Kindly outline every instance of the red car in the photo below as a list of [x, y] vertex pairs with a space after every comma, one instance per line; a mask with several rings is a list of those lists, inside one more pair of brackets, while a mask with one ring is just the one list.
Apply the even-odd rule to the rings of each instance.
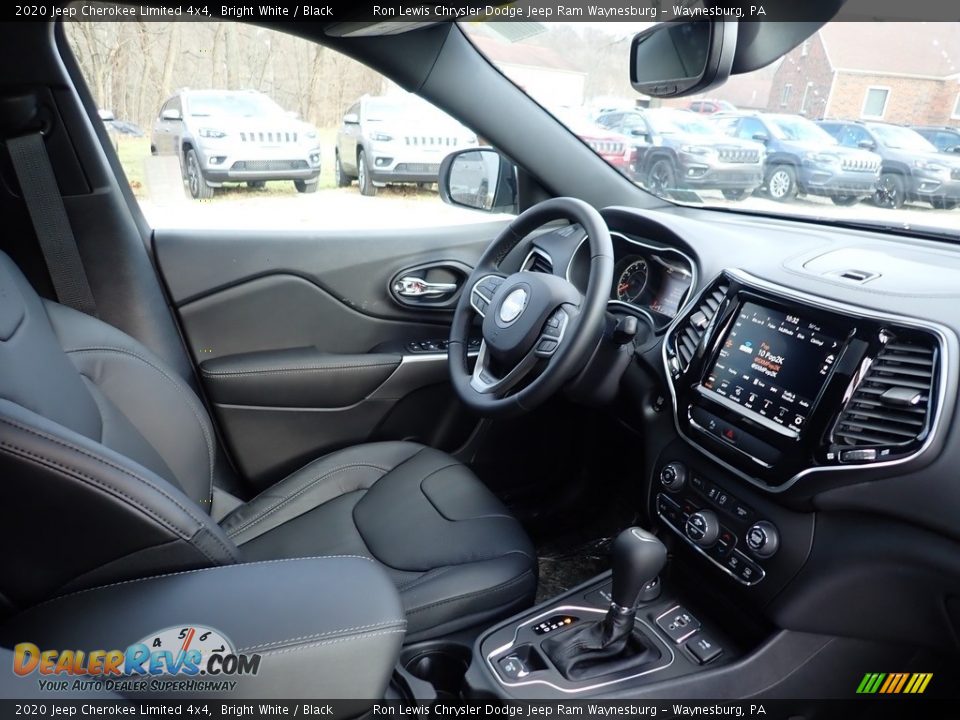
[[566, 108], [551, 111], [561, 122], [607, 162], [615, 168], [628, 175], [632, 173], [636, 155], [634, 147], [621, 135], [605, 129], [597, 125], [585, 115], [582, 115], [575, 110]]

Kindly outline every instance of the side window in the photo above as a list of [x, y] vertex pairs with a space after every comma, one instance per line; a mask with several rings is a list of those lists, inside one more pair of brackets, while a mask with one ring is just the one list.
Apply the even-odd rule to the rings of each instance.
[[[100, 110], [109, 110], [120, 122], [110, 127], [121, 165], [148, 222], [154, 227], [317, 229], [411, 228], [489, 221], [490, 214], [443, 204], [437, 188], [439, 165], [449, 152], [479, 146], [478, 134], [443, 111], [345, 55], [286, 33], [234, 22], [152, 22], [92, 21], [81, 12], [65, 23], [66, 36]], [[182, 121], [162, 121], [163, 112], [181, 110]], [[104, 62], [103, 48], [113, 48], [112, 62]]]
[[960, 145], [960, 138], [957, 134], [946, 132], [937, 132], [934, 142], [938, 149], [942, 151], [946, 151], [951, 149]]
[[750, 117], [742, 118], [737, 136], [744, 139], [753, 139], [755, 135], [766, 135], [768, 134], [762, 122], [755, 118]]

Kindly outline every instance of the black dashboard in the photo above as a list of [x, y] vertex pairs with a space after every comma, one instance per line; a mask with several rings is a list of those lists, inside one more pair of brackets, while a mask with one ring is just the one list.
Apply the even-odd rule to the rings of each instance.
[[[631, 451], [645, 458], [636, 482], [644, 488], [648, 521], [674, 538], [680, 566], [698, 582], [740, 594], [747, 607], [760, 608], [776, 626], [832, 634], [941, 643], [956, 623], [943, 614], [950, 595], [960, 597], [960, 525], [960, 485], [955, 481], [960, 449], [955, 413], [958, 391], [960, 254], [940, 243], [809, 223], [684, 208], [661, 211], [609, 208], [603, 211], [613, 238], [616, 265], [608, 312], [634, 314], [650, 327], [622, 384], [617, 420], [634, 428], [641, 443]], [[581, 289], [586, 283], [580, 233], [539, 235], [534, 244]], [[892, 619], [863, 598], [891, 593], [917, 612]]]

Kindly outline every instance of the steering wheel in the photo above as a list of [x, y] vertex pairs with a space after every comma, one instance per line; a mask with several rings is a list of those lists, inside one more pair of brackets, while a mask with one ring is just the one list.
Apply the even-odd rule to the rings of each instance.
[[[504, 416], [529, 411], [550, 397], [585, 366], [602, 332], [606, 306], [613, 279], [613, 250], [609, 231], [602, 217], [593, 207], [575, 198], [561, 197], [539, 203], [515, 218], [485, 250], [468, 280], [457, 306], [450, 333], [448, 358], [452, 381], [459, 398], [476, 413], [489, 416]], [[554, 268], [553, 274], [524, 271], [507, 275], [498, 268], [507, 255], [531, 232], [549, 222], [561, 219], [580, 224], [587, 233], [590, 251], [590, 272], [585, 296], [565, 278], [564, 268]], [[476, 314], [482, 317], [482, 340], [472, 373], [468, 364], [469, 334]]]

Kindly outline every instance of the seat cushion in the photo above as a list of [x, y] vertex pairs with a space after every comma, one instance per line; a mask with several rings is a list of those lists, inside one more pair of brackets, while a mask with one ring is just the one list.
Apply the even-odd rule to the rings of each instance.
[[440, 451], [409, 442], [386, 442], [355, 446], [315, 460], [223, 518], [221, 524], [248, 561], [332, 554], [357, 555], [374, 559], [386, 569], [400, 591], [408, 621], [407, 641], [424, 639], [489, 620], [524, 607], [531, 601], [536, 585], [535, 551], [520, 524], [467, 467]]

